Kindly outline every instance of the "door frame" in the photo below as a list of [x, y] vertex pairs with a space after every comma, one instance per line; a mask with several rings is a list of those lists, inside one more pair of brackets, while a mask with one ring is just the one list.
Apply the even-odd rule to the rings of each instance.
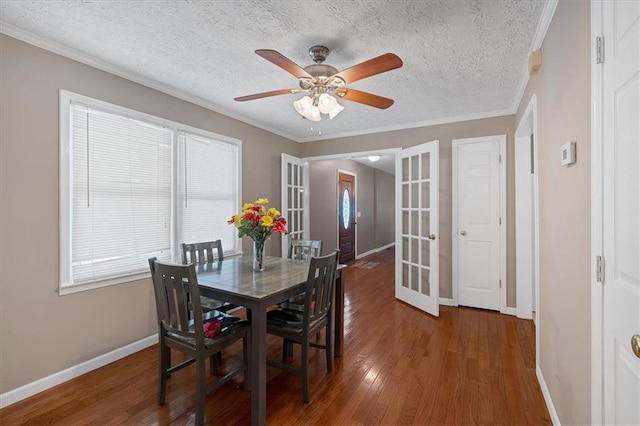
[[[529, 148], [531, 135], [533, 133], [533, 152], [529, 149], [519, 151], [527, 154], [520, 156], [518, 149], [514, 149], [515, 169], [514, 173], [516, 186], [521, 173], [524, 180], [530, 180], [530, 174], [531, 154], [533, 154], [534, 174], [532, 186], [524, 189], [528, 190], [525, 195], [515, 186], [515, 238], [516, 260], [516, 314], [518, 318], [533, 319], [532, 310], [536, 308], [536, 317], [533, 322], [538, 326], [539, 307], [539, 192], [538, 151], [537, 96], [533, 94], [517, 127], [514, 137], [514, 148], [524, 143]], [[538, 335], [539, 330], [536, 326], [536, 341], [538, 341]], [[536, 296], [534, 301], [532, 296], [534, 291]]]
[[[336, 171], [336, 193], [337, 197], [336, 200], [336, 213], [339, 207], [340, 187], [340, 179], [339, 177], [341, 173], [344, 174], [349, 175], [354, 177], [353, 205], [354, 211], [354, 259], [358, 259], [358, 229], [357, 225], [358, 217], [358, 212], [357, 208], [358, 204], [357, 195], [357, 174], [352, 172], [337, 168]], [[336, 240], [339, 247], [340, 243], [340, 221], [337, 217], [336, 230]]]
[[597, 256], [602, 256], [604, 251], [603, 218], [603, 130], [602, 126], [603, 116], [603, 64], [597, 64], [596, 49], [596, 36], [603, 36], [603, 7], [602, 0], [591, 0], [591, 260], [590, 264], [591, 276], [591, 423], [602, 424], [604, 420], [603, 416], [604, 356], [603, 328], [604, 316], [603, 308], [604, 300], [603, 287], [597, 278]]
[[512, 312], [508, 312], [507, 303], [507, 285], [506, 238], [507, 220], [506, 197], [506, 142], [507, 138], [504, 133], [503, 135], [496, 135], [479, 137], [455, 139], [452, 140], [452, 302], [453, 306], [458, 306], [459, 283], [458, 276], [458, 245], [454, 243], [458, 231], [458, 204], [456, 196], [458, 192], [458, 178], [457, 180], [458, 168], [457, 164], [458, 156], [458, 145], [465, 144], [493, 141], [498, 139], [499, 143], [499, 155], [501, 156], [499, 176], [500, 199], [499, 204], [499, 210], [502, 221], [500, 228], [500, 252], [499, 261], [500, 279], [502, 283], [500, 290], [500, 312], [504, 314], [512, 314]]

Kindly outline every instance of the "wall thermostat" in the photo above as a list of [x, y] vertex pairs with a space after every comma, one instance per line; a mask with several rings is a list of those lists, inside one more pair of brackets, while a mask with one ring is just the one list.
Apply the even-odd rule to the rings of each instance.
[[566, 166], [572, 164], [576, 162], [576, 142], [570, 142], [565, 144], [561, 148], [561, 165]]

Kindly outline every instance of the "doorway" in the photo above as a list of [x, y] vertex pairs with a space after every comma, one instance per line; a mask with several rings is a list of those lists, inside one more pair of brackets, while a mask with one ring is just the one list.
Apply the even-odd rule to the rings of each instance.
[[452, 141], [453, 172], [452, 177], [452, 255], [452, 273], [454, 304], [506, 312], [506, 169], [505, 164], [506, 134], [477, 138], [457, 139]]
[[515, 200], [516, 258], [516, 316], [525, 319], [533, 319], [537, 326], [537, 320], [532, 313], [537, 311], [539, 241], [537, 153], [538, 140], [537, 129], [537, 99], [534, 93], [524, 113], [515, 133]]
[[350, 173], [342, 171], [338, 171], [338, 198], [337, 202], [338, 208], [338, 246], [340, 250], [340, 264], [355, 259], [356, 249], [356, 226], [355, 213], [356, 201], [355, 197], [356, 191], [356, 176]]

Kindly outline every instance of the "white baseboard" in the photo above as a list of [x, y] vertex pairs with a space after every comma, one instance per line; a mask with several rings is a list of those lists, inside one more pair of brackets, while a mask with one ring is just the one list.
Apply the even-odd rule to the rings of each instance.
[[450, 298], [439, 298], [439, 303], [440, 305], [449, 306], [459, 306]]
[[58, 385], [132, 354], [153, 345], [157, 343], [158, 339], [157, 333], [147, 337], [84, 362], [17, 388], [0, 395], [0, 409], [17, 402], [43, 391]]
[[506, 307], [506, 309], [504, 313], [508, 315], [516, 316], [517, 315], [515, 307]]
[[561, 423], [554, 405], [550, 394], [543, 375], [541, 370], [538, 365], [536, 368], [536, 375], [548, 410], [551, 417], [552, 423], [556, 426], [560, 426]]
[[391, 247], [393, 247], [395, 246], [395, 242], [388, 244], [384, 246], [380, 247], [375, 250], [377, 252], [383, 251]]

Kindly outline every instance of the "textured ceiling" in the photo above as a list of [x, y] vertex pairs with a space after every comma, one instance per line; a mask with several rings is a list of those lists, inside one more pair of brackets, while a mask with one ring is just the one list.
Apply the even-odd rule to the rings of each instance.
[[[544, 0], [421, 0], [415, 1], [351, 0], [296, 1], [292, 0], [232, 1], [41, 1], [1, 0], [0, 8], [1, 31], [11, 35], [26, 34], [72, 54], [75, 58], [89, 58], [88, 62], [108, 65], [109, 69], [207, 106], [218, 111], [298, 141], [304, 141], [407, 127], [459, 118], [498, 115], [512, 112], [521, 88], [529, 49], [544, 7]], [[340, 70], [387, 52], [396, 53], [405, 62], [402, 68], [356, 82], [348, 87], [395, 99], [395, 104], [386, 111], [342, 100], [345, 109], [336, 119], [312, 123], [298, 116], [291, 103], [302, 95], [286, 95], [240, 103], [233, 101], [234, 97], [271, 90], [297, 87], [297, 80], [286, 72], [256, 55], [254, 49], [275, 49], [303, 67], [312, 63], [306, 51], [314, 44], [324, 44], [332, 50], [326, 62]]]

